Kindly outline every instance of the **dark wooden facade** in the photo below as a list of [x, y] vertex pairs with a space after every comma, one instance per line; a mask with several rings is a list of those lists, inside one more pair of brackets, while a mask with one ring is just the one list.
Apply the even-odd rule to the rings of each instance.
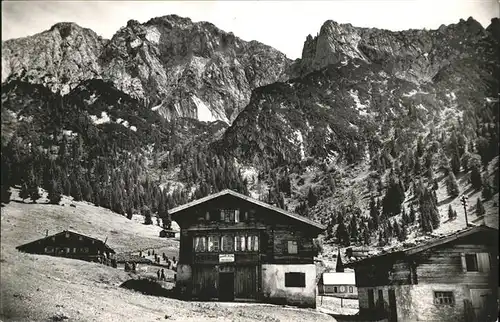
[[388, 315], [390, 321], [405, 320], [473, 321], [489, 321], [488, 315], [497, 312], [498, 280], [498, 230], [484, 226], [480, 226], [467, 229], [420, 246], [359, 261], [348, 265], [355, 268], [357, 286], [359, 291], [361, 311], [377, 310], [381, 304]]
[[39, 254], [71, 258], [89, 261], [100, 262], [111, 257], [109, 256], [116, 252], [103, 242], [97, 239], [74, 232], [70, 231], [62, 231], [62, 232], [16, 247], [20, 251], [35, 254]]
[[177, 284], [181, 292], [192, 298], [231, 300], [236, 299], [274, 301], [314, 307], [312, 303], [304, 304], [299, 295], [292, 299], [288, 296], [289, 292], [304, 290], [305, 286], [290, 286], [286, 289], [277, 291], [266, 282], [271, 274], [277, 274], [280, 283], [284, 283], [285, 275], [290, 279], [294, 277], [293, 273], [302, 274], [302, 267], [314, 267], [313, 258], [316, 252], [313, 240], [325, 228], [307, 219], [226, 189], [225, 191], [206, 197], [199, 201], [171, 210], [172, 217], [179, 225], [181, 229]]

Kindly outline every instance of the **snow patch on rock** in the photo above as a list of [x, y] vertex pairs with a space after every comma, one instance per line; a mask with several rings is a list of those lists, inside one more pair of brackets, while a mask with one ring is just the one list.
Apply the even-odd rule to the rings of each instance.
[[417, 90], [413, 90], [408, 93], [403, 93], [402, 96], [405, 97], [409, 97], [414, 96], [417, 92]]
[[134, 131], [135, 133], [137, 130], [136, 126], [130, 126], [130, 130]]
[[367, 115], [367, 105], [361, 103], [359, 99], [358, 93], [357, 89], [356, 91], [350, 90], [349, 93], [353, 99], [356, 105], [355, 109], [357, 110], [360, 115]]
[[90, 117], [92, 120], [94, 124], [102, 124], [111, 122], [109, 117], [105, 111], [102, 112], [101, 113], [101, 117], [99, 117], [95, 115], [90, 115]]
[[305, 157], [305, 153], [304, 149], [303, 138], [302, 134], [299, 130], [295, 130], [294, 133], [296, 137], [297, 142], [299, 143], [300, 153], [301, 159], [304, 159]]
[[217, 120], [217, 119], [203, 101], [199, 99], [196, 95], [191, 96], [191, 98], [196, 106], [197, 110], [197, 118], [199, 121], [206, 122], [212, 122]]
[[156, 111], [161, 108], [162, 104], [161, 102], [160, 104], [151, 108], [152, 111]]
[[147, 29], [145, 37], [148, 41], [155, 44], [159, 44], [160, 37], [161, 35], [157, 28], [153, 26]]
[[134, 39], [130, 44], [130, 47], [133, 48], [140, 47], [138, 46], [142, 45], [142, 41], [138, 38]]

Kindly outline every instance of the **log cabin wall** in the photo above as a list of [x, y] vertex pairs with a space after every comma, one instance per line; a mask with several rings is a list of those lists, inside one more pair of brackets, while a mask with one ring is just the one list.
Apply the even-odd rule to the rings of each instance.
[[485, 316], [490, 311], [494, 311], [498, 308], [496, 302], [498, 279], [498, 255], [496, 239], [488, 235], [476, 233], [459, 239], [412, 254], [395, 253], [372, 260], [366, 260], [364, 264], [356, 267], [356, 284], [359, 288], [359, 300], [360, 312], [369, 312], [375, 307], [378, 300], [382, 298], [386, 312], [390, 311], [389, 292], [394, 292], [396, 296], [396, 306], [395, 311], [399, 320], [406, 321], [420, 320], [425, 321], [484, 321], [488, 320]]
[[[193, 298], [214, 299], [220, 298], [224, 286], [220, 279], [234, 275], [234, 298], [261, 300], [315, 307], [315, 284], [316, 276], [313, 258], [314, 254], [313, 238], [320, 232], [310, 225], [269, 209], [230, 195], [224, 195], [186, 209], [174, 216], [181, 229], [178, 271], [176, 284], [181, 292]], [[287, 272], [302, 274], [307, 283], [304, 287], [287, 287], [284, 279]], [[230, 219], [220, 218], [224, 210], [238, 210], [238, 215], [232, 214]], [[222, 237], [230, 239], [233, 245], [228, 249], [222, 250]], [[217, 249], [212, 248], [215, 240], [218, 244]], [[246, 241], [238, 242], [244, 236]], [[256, 242], [254, 238], [258, 239], [257, 247]], [[211, 246], [204, 245], [209, 242]]]

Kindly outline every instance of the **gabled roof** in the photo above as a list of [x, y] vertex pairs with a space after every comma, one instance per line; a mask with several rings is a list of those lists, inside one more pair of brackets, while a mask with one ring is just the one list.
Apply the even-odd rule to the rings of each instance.
[[[496, 234], [498, 239], [498, 229], [497, 229], [484, 225], [477, 226], [469, 227], [451, 234], [437, 238], [428, 242], [405, 249], [380, 254], [349, 263], [344, 266], [349, 267], [354, 267], [359, 265], [364, 264], [370, 261], [382, 259], [387, 260], [391, 257], [401, 257], [413, 255], [427, 250], [438, 246], [446, 244], [465, 237], [477, 233], [490, 233]], [[498, 241], [494, 241], [495, 243]]]
[[174, 208], [168, 211], [171, 215], [175, 214], [184, 210], [190, 208], [208, 201], [225, 195], [230, 195], [268, 209], [279, 213], [312, 226], [321, 230], [325, 230], [326, 227], [309, 219], [299, 215], [295, 214], [274, 206], [268, 204], [259, 200], [254, 199], [250, 197], [228, 189], [226, 189], [221, 191], [193, 201], [183, 205]]
[[353, 272], [330, 272], [326, 273], [323, 273], [322, 277], [323, 281], [323, 285], [355, 285], [355, 273]]
[[16, 249], [20, 250], [31, 245], [47, 240], [53, 237], [59, 236], [66, 233], [69, 233], [73, 235], [80, 236], [87, 239], [92, 240], [98, 243], [98, 244], [102, 244], [110, 253], [114, 253], [116, 252], [102, 241], [98, 239], [72, 231], [66, 230], [63, 231], [56, 234], [47, 236], [43, 238], [27, 243], [16, 247]]

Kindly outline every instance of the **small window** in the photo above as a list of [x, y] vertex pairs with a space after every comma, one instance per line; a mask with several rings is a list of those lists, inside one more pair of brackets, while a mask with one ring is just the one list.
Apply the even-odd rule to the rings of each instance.
[[353, 287], [351, 286], [349, 286], [349, 293], [353, 293]]
[[219, 250], [219, 237], [217, 236], [209, 236], [208, 241], [208, 251], [211, 252], [218, 252]]
[[305, 273], [295, 272], [288, 272], [290, 273], [285, 273], [285, 287], [305, 287]]
[[233, 250], [233, 240], [232, 236], [231, 236], [225, 235], [227, 236], [223, 236], [221, 240], [221, 250], [225, 252], [232, 252]]
[[206, 237], [202, 236], [197, 236], [195, 237], [194, 238], [194, 248], [195, 252], [206, 252], [207, 250], [207, 246]]
[[258, 236], [248, 236], [247, 239], [247, 244], [246, 246], [248, 251], [259, 251], [259, 243]]
[[234, 221], [236, 223], [240, 222], [240, 212], [237, 208], [237, 210], [235, 210]]
[[465, 256], [466, 266], [466, 270], [470, 272], [473, 271], [479, 271], [478, 267], [478, 263], [476, 254], [466, 254]]
[[68, 234], [67, 232], [65, 235], [66, 238], [69, 238], [70, 236], [69, 232]]
[[437, 305], [451, 305], [455, 304], [455, 302], [453, 292], [447, 291], [435, 291], [434, 294], [434, 303]]
[[245, 241], [246, 239], [244, 235], [236, 235], [234, 238], [235, 251], [245, 251]]
[[235, 210], [229, 209], [223, 209], [221, 215], [221, 221], [228, 222], [234, 222], [235, 218]]
[[383, 307], [384, 305], [384, 303], [383, 290], [379, 289], [378, 291], [377, 306], [379, 307]]
[[207, 211], [205, 214], [205, 220], [210, 221], [210, 212]]
[[84, 253], [89, 253], [89, 248], [88, 247], [84, 247], [83, 250]]
[[76, 253], [77, 252], [77, 248], [73, 248], [73, 253]]
[[79, 240], [82, 241], [83, 239], [83, 237], [81, 236], [79, 236]]
[[346, 291], [344, 286], [340, 286], [340, 292], [344, 293]]
[[297, 254], [298, 252], [297, 242], [295, 241], [288, 241], [288, 245], [287, 248], [288, 254]]
[[338, 292], [338, 290], [337, 286], [334, 286], [334, 288], [333, 292], [336, 293]]
[[45, 247], [45, 253], [53, 253], [54, 250], [52, 246], [49, 246]]

